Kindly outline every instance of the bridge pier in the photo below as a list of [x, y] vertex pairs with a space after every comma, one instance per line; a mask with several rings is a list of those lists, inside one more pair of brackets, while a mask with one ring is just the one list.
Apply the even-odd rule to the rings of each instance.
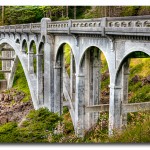
[[110, 84], [110, 97], [109, 114], [109, 133], [110, 135], [114, 133], [112, 132], [116, 130], [121, 130], [122, 128], [123, 127], [127, 125], [127, 113], [123, 112], [122, 110], [123, 104], [127, 104], [128, 102], [128, 85], [129, 67], [129, 60], [128, 60], [122, 64], [116, 76], [116, 80], [115, 84], [111, 83]]
[[34, 52], [33, 51], [29, 51], [28, 54], [28, 70], [30, 74], [33, 74], [34, 72], [33, 62]]
[[42, 62], [43, 54], [39, 54], [41, 53], [37, 54], [36, 53], [37, 59], [37, 97], [38, 103], [40, 107], [43, 107], [44, 103], [43, 94], [43, 75]]
[[57, 59], [56, 62], [56, 63], [54, 67], [54, 111], [55, 113], [59, 113], [61, 115], [63, 112], [63, 49], [61, 49]]
[[83, 137], [85, 132], [85, 74], [84, 76], [83, 72], [78, 72], [80, 73], [76, 74], [76, 93], [75, 108], [75, 132], [78, 137]]
[[70, 53], [70, 97], [73, 103], [75, 100], [75, 84], [76, 86], [75, 74], [76, 70], [75, 69], [75, 61], [72, 51]]

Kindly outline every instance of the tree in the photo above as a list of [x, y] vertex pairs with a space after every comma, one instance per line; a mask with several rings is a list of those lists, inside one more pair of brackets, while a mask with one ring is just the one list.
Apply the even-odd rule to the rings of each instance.
[[4, 25], [4, 6], [2, 6], [2, 25]]
[[68, 19], [68, 6], [66, 6], [66, 16]]
[[74, 6], [74, 19], [76, 19], [76, 6]]

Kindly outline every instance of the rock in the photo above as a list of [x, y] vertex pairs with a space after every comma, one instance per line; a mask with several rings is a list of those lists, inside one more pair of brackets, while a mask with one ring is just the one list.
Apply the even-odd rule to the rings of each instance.
[[0, 124], [4, 124], [8, 122], [8, 120], [7, 116], [0, 116]]
[[4, 94], [2, 92], [0, 95], [0, 101], [3, 101], [4, 99]]
[[150, 75], [146, 77], [147, 81], [150, 82]]
[[139, 80], [139, 76], [135, 75], [132, 79], [132, 82], [137, 83]]
[[9, 95], [5, 94], [4, 96], [4, 100], [5, 102], [9, 102]]

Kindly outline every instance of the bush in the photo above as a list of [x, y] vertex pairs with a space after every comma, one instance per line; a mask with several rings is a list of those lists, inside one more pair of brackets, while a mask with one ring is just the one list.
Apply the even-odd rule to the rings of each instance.
[[19, 132], [17, 127], [17, 123], [13, 122], [10, 122], [5, 124], [1, 126], [0, 127], [0, 143], [13, 143], [16, 142], [14, 143], [18, 142], [18, 138]]

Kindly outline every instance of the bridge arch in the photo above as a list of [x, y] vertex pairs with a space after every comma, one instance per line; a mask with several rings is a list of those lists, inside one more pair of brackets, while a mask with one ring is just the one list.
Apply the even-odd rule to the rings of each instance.
[[[136, 46], [134, 47], [132, 47], [126, 50], [125, 49], [125, 53], [121, 58], [119, 65], [118, 63], [117, 73], [118, 73], [119, 70], [121, 66], [128, 56], [133, 53], [138, 52], [142, 52], [150, 56], [150, 50], [149, 49], [142, 46], [143, 47], [137, 46], [139, 47]], [[117, 74], [116, 74], [116, 75], [117, 75]]]
[[[36, 79], [34, 75], [31, 76], [31, 74], [30, 76], [27, 68], [27, 63], [28, 63], [26, 58], [25, 58], [23, 54], [20, 50], [20, 45], [19, 45], [13, 41], [9, 39], [5, 38], [6, 39], [1, 39], [0, 41], [0, 45], [4, 45], [7, 44], [12, 47], [13, 50], [15, 51], [16, 55], [19, 59], [23, 68], [27, 81], [30, 92], [32, 99], [33, 104], [35, 109], [39, 109], [37, 108], [39, 107], [37, 102], [36, 93], [35, 88], [36, 90], [36, 85], [35, 83]], [[16, 73], [14, 72], [13, 72], [11, 73]]]
[[23, 38], [21, 51], [25, 53], [26, 54], [28, 54], [28, 44], [25, 38], [24, 40]]
[[68, 43], [61, 43], [61, 45], [59, 47], [55, 56], [54, 69], [54, 112], [57, 112], [62, 113], [63, 101], [63, 96], [70, 105], [69, 110], [74, 124], [74, 114], [73, 101], [75, 101], [75, 95], [76, 89], [75, 91], [76, 79], [75, 75], [76, 71], [76, 64], [75, 59], [72, 48]]
[[[79, 80], [81, 80], [84, 85], [83, 86], [85, 87], [84, 92], [84, 96], [82, 101], [83, 105], [87, 106], [100, 105], [101, 103], [106, 104], [110, 103], [109, 102], [109, 81], [110, 83], [109, 68], [108, 63], [105, 51], [100, 49], [99, 46], [99, 45], [94, 44], [91, 46], [86, 46], [84, 51], [82, 51], [82, 54], [79, 63], [78, 75]], [[100, 115], [100, 113], [98, 112], [94, 112], [90, 113], [86, 113], [85, 120], [86, 126], [85, 124], [86, 130], [93, 126], [97, 121]], [[106, 93], [107, 94], [107, 98], [105, 97], [107, 99], [104, 99], [104, 94], [102, 93]], [[80, 89], [79, 85], [76, 86]], [[84, 76], [83, 77], [83, 78], [80, 77]]]
[[128, 77], [129, 79], [129, 73], [130, 59], [133, 58], [142, 58], [146, 57], [150, 58], [150, 52], [147, 48], [141, 47], [132, 47], [131, 49], [127, 50], [126, 51], [126, 55], [125, 53], [121, 60], [118, 66], [118, 68], [116, 72], [116, 74], [114, 86], [114, 102], [115, 106], [118, 111], [117, 113], [115, 123], [116, 121], [116, 127], [120, 128], [127, 125], [127, 113], [121, 113], [120, 105], [123, 104], [127, 104], [128, 102], [128, 90], [129, 82]]

